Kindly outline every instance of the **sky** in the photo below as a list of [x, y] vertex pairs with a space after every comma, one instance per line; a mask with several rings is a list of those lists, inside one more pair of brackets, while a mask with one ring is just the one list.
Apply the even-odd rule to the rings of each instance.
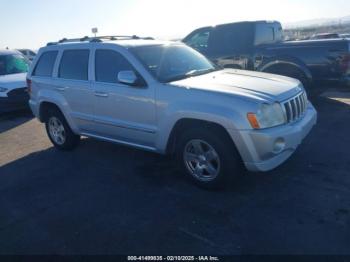
[[202, 0], [72, 0], [61, 0], [57, 1], [37, 0], [18, 1], [8, 0], [0, 0], [1, 13], [0, 20], [0, 48], [28, 48], [37, 49], [51, 41], [56, 41], [62, 38], [74, 38], [91, 35], [91, 28], [97, 27], [100, 35], [128, 35], [151, 36], [163, 39], [182, 38], [198, 27], [238, 21], [257, 20], [277, 20], [284, 23], [321, 18], [336, 18], [350, 15], [350, 0], [344, 0]]

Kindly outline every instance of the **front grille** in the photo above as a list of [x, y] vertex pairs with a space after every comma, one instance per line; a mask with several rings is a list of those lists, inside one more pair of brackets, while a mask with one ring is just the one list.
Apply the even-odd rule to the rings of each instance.
[[306, 111], [307, 107], [307, 97], [305, 92], [303, 91], [304, 92], [300, 93], [292, 98], [282, 103], [285, 114], [286, 115], [287, 123], [293, 122], [298, 120], [303, 117]]

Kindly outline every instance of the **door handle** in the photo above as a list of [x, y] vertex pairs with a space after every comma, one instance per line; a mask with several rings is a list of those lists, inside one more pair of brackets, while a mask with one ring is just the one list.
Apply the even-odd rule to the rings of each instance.
[[95, 92], [95, 96], [102, 97], [108, 97], [109, 96], [108, 93], [102, 92]]

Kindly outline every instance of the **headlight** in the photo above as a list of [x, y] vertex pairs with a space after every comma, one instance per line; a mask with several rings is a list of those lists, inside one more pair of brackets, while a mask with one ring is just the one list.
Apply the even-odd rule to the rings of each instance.
[[273, 104], [262, 104], [256, 113], [249, 113], [248, 112], [247, 117], [251, 125], [254, 129], [259, 129], [268, 128], [284, 124], [286, 122], [285, 115], [280, 104], [279, 103], [275, 103]]
[[0, 92], [5, 92], [9, 89], [3, 87], [0, 87]]

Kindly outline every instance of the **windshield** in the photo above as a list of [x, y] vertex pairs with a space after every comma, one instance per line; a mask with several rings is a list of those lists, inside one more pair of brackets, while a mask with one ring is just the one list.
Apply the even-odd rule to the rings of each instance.
[[11, 54], [7, 55], [0, 55], [0, 75], [7, 75], [11, 74], [24, 73], [28, 72], [29, 65], [27, 59], [22, 56], [23, 55], [17, 54]]
[[183, 79], [189, 77], [209, 73], [218, 69], [207, 59], [199, 53], [191, 48], [184, 45], [158, 45], [156, 46], [150, 46], [136, 47], [131, 50], [134, 54], [155, 78], [162, 82], [169, 82]]

